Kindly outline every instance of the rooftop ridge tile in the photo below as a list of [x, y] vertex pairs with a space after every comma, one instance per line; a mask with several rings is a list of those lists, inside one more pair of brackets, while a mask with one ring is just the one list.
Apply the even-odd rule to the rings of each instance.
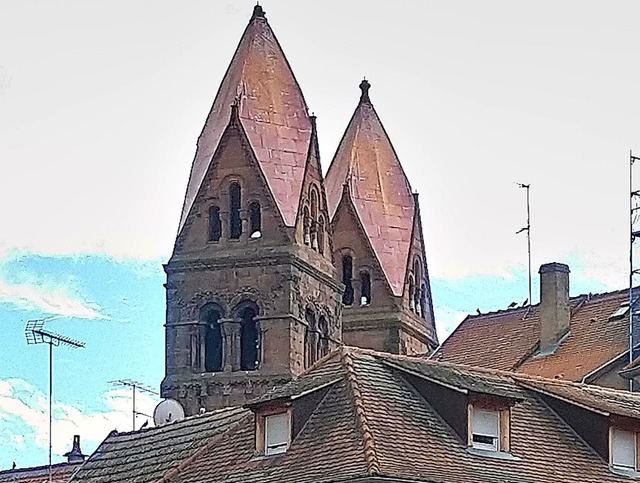
[[368, 422], [362, 399], [362, 395], [349, 349], [347, 346], [343, 346], [339, 349], [341, 352], [341, 361], [347, 376], [347, 386], [353, 402], [358, 426], [362, 432], [363, 440], [364, 454], [367, 471], [370, 475], [376, 475], [380, 474], [380, 468], [372, 432]]
[[[520, 311], [525, 311], [539, 307], [540, 303], [539, 303], [529, 305], [503, 309], [498, 309], [478, 314], [467, 314], [466, 319], [471, 319], [475, 320], [487, 317], [494, 317], [498, 315], [511, 315]], [[585, 299], [584, 302], [590, 302], [597, 299], [622, 295], [626, 295], [630, 289], [625, 288], [607, 292], [584, 293], [568, 297], [570, 302], [578, 302], [582, 299]], [[639, 286], [633, 288], [634, 293], [640, 290], [640, 286]]]
[[625, 390], [593, 385], [564, 379], [555, 379], [524, 373], [475, 366], [464, 364], [432, 360], [416, 356], [386, 353], [369, 349], [347, 346], [343, 346], [343, 350], [351, 355], [353, 353], [360, 353], [383, 359], [396, 359], [415, 362], [436, 366], [444, 366], [453, 369], [461, 369], [473, 372], [499, 376], [509, 379], [516, 383], [520, 380], [524, 380], [544, 383], [556, 385], [562, 387], [570, 387], [584, 389], [590, 392], [603, 394], [629, 396], [640, 401], [640, 393], [631, 393]]
[[211, 419], [224, 413], [229, 413], [229, 415], [242, 412], [242, 407], [238, 406], [230, 406], [210, 411], [208, 411], [202, 414], [197, 414], [186, 417], [184, 419], [156, 426], [153, 426], [133, 431], [121, 431], [113, 430], [109, 437], [117, 438], [130, 436], [134, 436], [138, 437], [141, 433], [149, 433], [149, 436], [155, 436], [150, 433], [156, 433], [160, 431], [164, 431], [169, 432], [175, 430], [179, 430], [184, 429], [186, 423], [199, 423], [206, 424], [208, 419]]

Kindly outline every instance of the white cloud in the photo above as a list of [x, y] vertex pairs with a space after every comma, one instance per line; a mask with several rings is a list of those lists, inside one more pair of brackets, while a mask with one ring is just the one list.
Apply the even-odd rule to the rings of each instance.
[[[123, 389], [116, 389], [105, 392], [102, 396], [102, 401], [107, 409], [103, 411], [87, 411], [77, 407], [61, 403], [54, 403], [53, 412], [53, 452], [59, 456], [70, 450], [73, 436], [79, 434], [83, 443], [83, 451], [94, 448], [113, 430], [130, 431], [132, 422], [131, 392]], [[0, 418], [9, 421], [11, 443], [17, 448], [33, 442], [42, 449], [48, 447], [49, 441], [48, 424], [49, 426], [48, 401], [43, 393], [25, 381], [17, 379], [0, 380]], [[136, 411], [151, 415], [156, 402], [144, 394], [137, 394], [136, 399]], [[16, 425], [25, 425], [33, 431], [33, 441], [29, 441], [30, 434], [21, 433], [18, 429], [11, 431], [11, 420]], [[144, 418], [138, 418], [138, 426], [144, 422]]]
[[25, 309], [39, 309], [49, 314], [88, 319], [104, 319], [109, 318], [100, 312], [100, 307], [71, 294], [68, 289], [62, 286], [53, 286], [48, 283], [8, 283], [0, 278], [0, 301], [8, 302]]

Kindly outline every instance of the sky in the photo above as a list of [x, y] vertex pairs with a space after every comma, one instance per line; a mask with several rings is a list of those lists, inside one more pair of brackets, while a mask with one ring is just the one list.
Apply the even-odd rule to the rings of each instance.
[[[29, 319], [50, 317], [45, 327], [86, 343], [86, 349], [54, 349], [54, 462], [70, 449], [73, 433], [82, 435], [84, 453], [90, 453], [112, 429], [131, 430], [131, 394], [108, 381], [131, 378], [158, 389], [164, 372], [164, 275], [162, 267], [171, 254], [196, 141], [221, 80], [253, 9], [253, 1], [184, 1], [0, 0], [0, 337], [0, 469], [46, 464], [48, 441], [48, 352], [46, 346], [27, 346], [23, 328]], [[633, 1], [398, 1], [265, 1], [261, 2], [318, 123], [322, 164], [325, 172], [359, 98], [358, 85], [364, 76], [371, 82], [370, 95], [420, 202], [438, 333], [442, 341], [468, 313], [501, 309], [527, 298], [527, 236], [515, 233], [526, 224], [525, 191], [515, 183], [530, 183], [533, 302], [537, 302], [537, 267], [556, 260], [571, 266], [571, 294], [622, 289], [628, 284], [629, 150], [640, 152], [640, 62], [640, 3]], [[150, 414], [159, 399], [149, 394], [138, 398], [138, 411]]]

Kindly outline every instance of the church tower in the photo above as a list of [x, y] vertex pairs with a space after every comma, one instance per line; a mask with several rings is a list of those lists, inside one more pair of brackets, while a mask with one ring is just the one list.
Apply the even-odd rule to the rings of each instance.
[[162, 396], [180, 400], [189, 415], [205, 409], [241, 404], [294, 377], [341, 342], [341, 311], [342, 287], [332, 262], [333, 249], [327, 198], [322, 177], [315, 125], [291, 68], [260, 6], [256, 7], [221, 84], [197, 144], [173, 253], [166, 267], [166, 375], [162, 385]]
[[430, 353], [438, 346], [417, 194], [413, 194], [409, 183], [390, 140], [369, 98], [370, 84], [365, 80], [360, 84], [361, 98], [340, 143], [325, 180], [333, 233], [334, 263], [346, 288], [343, 294], [343, 339], [345, 344], [402, 354], [419, 354]]

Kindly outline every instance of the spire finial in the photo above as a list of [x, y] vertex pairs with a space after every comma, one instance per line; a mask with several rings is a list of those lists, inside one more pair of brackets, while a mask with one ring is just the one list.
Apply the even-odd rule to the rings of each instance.
[[360, 101], [362, 103], [366, 103], [371, 104], [371, 103], [368, 92], [371, 86], [369, 82], [368, 82], [365, 77], [360, 84], [359, 87], [362, 91]]
[[266, 18], [265, 15], [266, 12], [263, 9], [261, 5], [257, 2], [255, 6], [254, 5], [253, 13], [251, 18], [252, 20], [256, 18]]

